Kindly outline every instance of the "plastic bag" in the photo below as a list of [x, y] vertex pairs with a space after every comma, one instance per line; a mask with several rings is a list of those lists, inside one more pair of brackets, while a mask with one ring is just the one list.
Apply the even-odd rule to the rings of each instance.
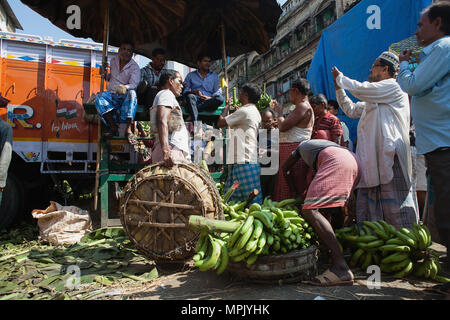
[[86, 211], [74, 206], [70, 206], [64, 207], [55, 202], [49, 202], [52, 204], [45, 210], [33, 210], [32, 215], [35, 219], [38, 219], [38, 224], [40, 232], [40, 236], [44, 239], [55, 245], [66, 244], [74, 244], [79, 242], [84, 235], [92, 231], [92, 222], [89, 213]]

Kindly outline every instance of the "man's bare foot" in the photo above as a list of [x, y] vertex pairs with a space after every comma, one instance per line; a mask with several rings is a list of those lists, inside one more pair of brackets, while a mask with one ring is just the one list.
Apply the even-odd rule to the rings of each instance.
[[349, 281], [354, 279], [354, 276], [352, 272], [348, 267], [346, 268], [331, 266], [330, 269], [330, 271], [337, 275], [339, 278], [340, 279], [345, 281]]

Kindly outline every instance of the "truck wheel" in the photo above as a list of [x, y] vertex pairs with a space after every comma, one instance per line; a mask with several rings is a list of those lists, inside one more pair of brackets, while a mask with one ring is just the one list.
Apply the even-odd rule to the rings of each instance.
[[8, 175], [6, 186], [3, 192], [1, 205], [0, 206], [0, 229], [6, 229], [10, 227], [21, 214], [20, 210], [23, 208], [23, 187], [21, 182], [10, 172]]

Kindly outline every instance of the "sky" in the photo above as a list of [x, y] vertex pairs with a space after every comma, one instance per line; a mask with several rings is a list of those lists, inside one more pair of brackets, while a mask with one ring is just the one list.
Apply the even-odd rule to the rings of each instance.
[[18, 0], [7, 0], [23, 28], [23, 30], [17, 30], [17, 34], [18, 33], [33, 35], [38, 35], [44, 38], [48, 36], [52, 37], [54, 41], [58, 41], [62, 39], [92, 41], [87, 39], [81, 38], [76, 38], [67, 33], [55, 26], [47, 19], [41, 16]]
[[[44, 39], [50, 36], [54, 41], [58, 41], [62, 39], [77, 40], [87, 41], [91, 42], [91, 39], [80, 38], [76, 38], [67, 33], [55, 26], [47, 19], [41, 16], [37, 13], [24, 4], [19, 0], [7, 0], [23, 28], [23, 30], [17, 30], [17, 33], [32, 35], [36, 35], [40, 36]], [[142, 57], [139, 64], [142, 66], [146, 64], [149, 60], [144, 57]], [[280, 5], [281, 5], [288, 0], [277, 0]]]

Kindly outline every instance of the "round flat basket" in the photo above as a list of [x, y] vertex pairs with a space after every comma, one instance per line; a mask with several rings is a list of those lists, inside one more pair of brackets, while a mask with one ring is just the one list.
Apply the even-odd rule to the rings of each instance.
[[120, 219], [126, 233], [137, 250], [150, 259], [162, 262], [182, 262], [193, 256], [200, 232], [188, 229], [187, 224], [191, 215], [197, 215], [216, 220], [224, 220], [223, 212], [220, 195], [212, 178], [201, 166], [194, 164], [180, 163], [171, 168], [168, 168], [158, 164], [148, 166], [136, 174], [125, 187], [120, 206]]
[[310, 280], [317, 275], [318, 271], [317, 265], [318, 255], [318, 250], [316, 246], [312, 246], [306, 249], [293, 251], [286, 254], [265, 256], [260, 256], [253, 265], [248, 265], [245, 261], [237, 263], [233, 262], [229, 263], [227, 270], [243, 280], [256, 283], [277, 283], [282, 280], [285, 283], [292, 283]]

